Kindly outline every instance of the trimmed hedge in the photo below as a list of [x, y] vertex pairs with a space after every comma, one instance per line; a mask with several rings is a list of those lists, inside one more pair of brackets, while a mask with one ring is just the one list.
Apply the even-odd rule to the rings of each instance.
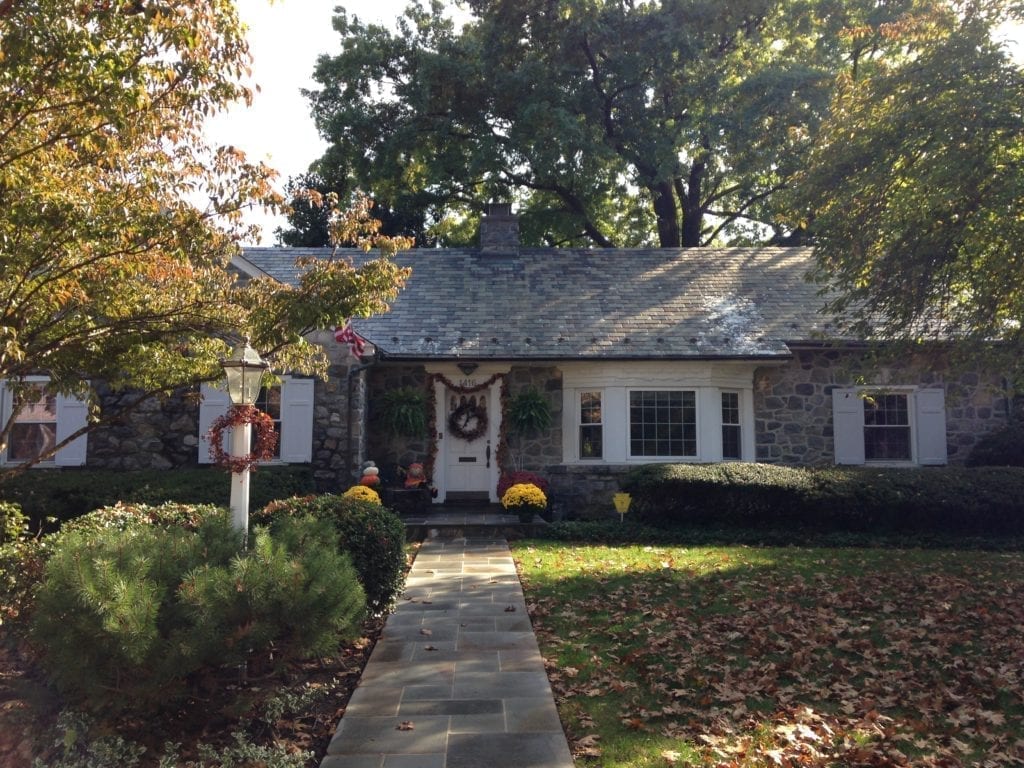
[[1024, 535], [1024, 468], [964, 468], [956, 467], [911, 469], [867, 468], [796, 468], [762, 464], [731, 463], [711, 465], [669, 464], [645, 465], [630, 472], [620, 485], [634, 497], [631, 513], [637, 523], [662, 527], [702, 525], [781, 530], [799, 528], [815, 530], [882, 533], [937, 532], [973, 536]]
[[1024, 420], [1017, 419], [1003, 428], [990, 433], [981, 438], [971, 451], [966, 461], [966, 465], [970, 467], [989, 466], [1005, 466], [1024, 467]]
[[[151, 505], [159, 505], [169, 501], [185, 504], [205, 504], [225, 507], [229, 504], [230, 482], [226, 472], [216, 467], [201, 467], [164, 470], [123, 471], [90, 469], [31, 470], [4, 478], [0, 485], [0, 500], [17, 503], [28, 518], [32, 529], [36, 530], [42, 525], [49, 529], [56, 526], [45, 522], [53, 517], [57, 524], [100, 508], [121, 502]], [[309, 466], [272, 466], [259, 468], [250, 475], [250, 503], [252, 508], [259, 508], [276, 499], [313, 492], [315, 487], [312, 470]]]

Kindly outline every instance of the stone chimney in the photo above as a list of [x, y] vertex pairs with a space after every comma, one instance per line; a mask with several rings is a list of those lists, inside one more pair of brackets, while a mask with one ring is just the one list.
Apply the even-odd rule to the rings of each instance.
[[480, 248], [483, 253], [499, 255], [517, 254], [520, 246], [518, 216], [512, 213], [510, 203], [488, 203], [485, 213], [480, 222]]

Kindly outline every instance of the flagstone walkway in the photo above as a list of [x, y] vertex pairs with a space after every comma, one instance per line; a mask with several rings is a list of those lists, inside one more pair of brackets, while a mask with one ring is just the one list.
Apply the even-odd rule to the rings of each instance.
[[439, 539], [424, 541], [415, 560], [397, 610], [388, 620], [321, 764], [321, 768], [572, 768], [573, 762], [558, 716], [508, 545], [504, 539]]

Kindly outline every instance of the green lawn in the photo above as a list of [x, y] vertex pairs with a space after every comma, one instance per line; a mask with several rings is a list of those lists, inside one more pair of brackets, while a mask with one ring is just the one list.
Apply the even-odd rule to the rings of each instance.
[[604, 766], [1003, 766], [1024, 764], [1024, 557], [1019, 553], [861, 549], [601, 546], [527, 541], [513, 544], [535, 628], [549, 666], [558, 705], [579, 762]]

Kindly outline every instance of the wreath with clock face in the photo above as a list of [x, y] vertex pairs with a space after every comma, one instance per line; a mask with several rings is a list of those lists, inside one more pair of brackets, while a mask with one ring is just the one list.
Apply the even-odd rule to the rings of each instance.
[[458, 405], [450, 414], [448, 420], [449, 433], [468, 442], [472, 442], [483, 436], [487, 432], [488, 422], [486, 407], [473, 400], [469, 400]]

